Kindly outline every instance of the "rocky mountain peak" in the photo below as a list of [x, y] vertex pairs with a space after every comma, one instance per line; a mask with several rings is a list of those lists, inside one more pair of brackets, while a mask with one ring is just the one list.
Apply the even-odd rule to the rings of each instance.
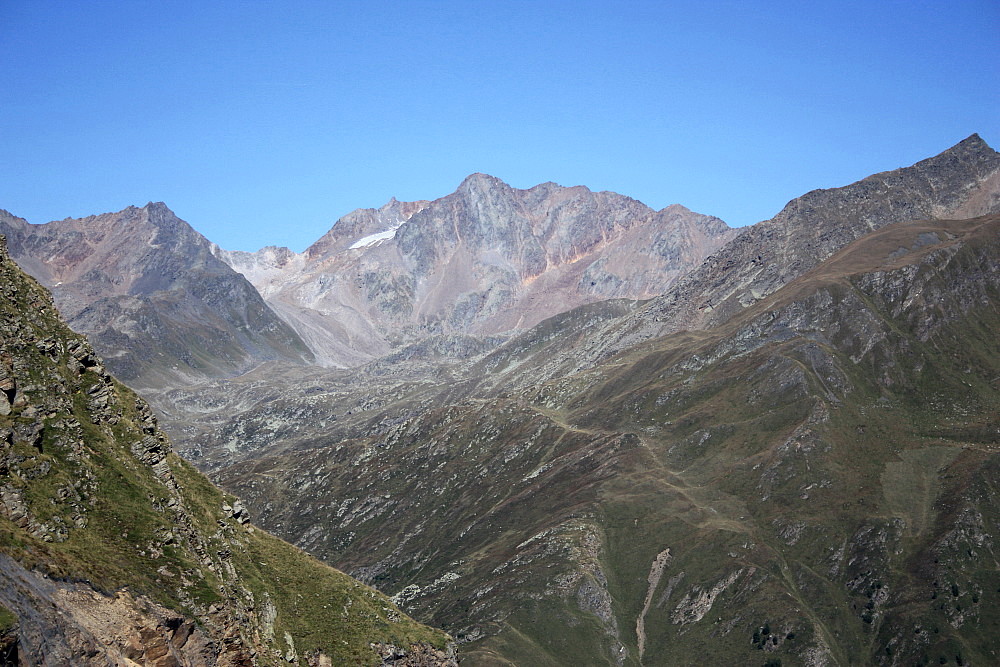
[[394, 198], [378, 209], [358, 209], [342, 218], [306, 252], [287, 261], [264, 251], [253, 254], [215, 252], [245, 276], [310, 344], [317, 357], [329, 365], [355, 365], [391, 349], [390, 339], [401, 345], [435, 333], [492, 334], [523, 328], [576, 305], [612, 297], [647, 298], [658, 293], [736, 233], [719, 220], [676, 206], [660, 216], [639, 201], [611, 192], [594, 192], [583, 186], [565, 187], [549, 181], [523, 191], [487, 174], [473, 173], [452, 193], [435, 201], [400, 202]]
[[974, 133], [947, 150], [941, 155], [952, 153], [962, 153], [985, 154], [989, 154], [994, 152], [992, 148], [981, 137], [978, 133]]
[[477, 190], [486, 190], [497, 187], [509, 188], [512, 187], [497, 177], [487, 174], [479, 172], [475, 172], [466, 177], [461, 183], [458, 188], [458, 192], [463, 192]]
[[141, 210], [145, 213], [148, 221], [153, 224], [175, 224], [180, 222], [186, 225], [164, 202], [148, 202]]
[[118, 212], [33, 225], [0, 216], [0, 232], [13, 235], [9, 254], [37, 279], [52, 289], [60, 310], [76, 330], [87, 334], [118, 375], [140, 385], [154, 376], [170, 375], [190, 378], [234, 374], [268, 359], [302, 360], [311, 357], [305, 345], [291, 329], [271, 311], [246, 279], [212, 254], [210, 243], [160, 201], [141, 207], [130, 206]]
[[516, 213], [514, 209], [517, 198], [515, 189], [500, 179], [485, 174], [477, 173], [467, 177], [453, 194], [444, 198], [450, 205], [462, 207], [461, 219], [470, 229], [483, 231], [492, 227], [499, 218], [506, 218]]
[[310, 260], [319, 261], [350, 248], [354, 244], [374, 234], [379, 234], [396, 229], [407, 221], [415, 214], [427, 206], [429, 202], [422, 200], [407, 202], [391, 197], [387, 203], [378, 208], [359, 208], [347, 214], [335, 222], [329, 231], [304, 251], [304, 255]]

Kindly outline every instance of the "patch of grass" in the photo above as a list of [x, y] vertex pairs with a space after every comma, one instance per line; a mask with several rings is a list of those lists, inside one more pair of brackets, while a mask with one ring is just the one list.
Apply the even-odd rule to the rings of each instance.
[[18, 624], [18, 619], [16, 615], [4, 606], [0, 605], [0, 635], [5, 634]]

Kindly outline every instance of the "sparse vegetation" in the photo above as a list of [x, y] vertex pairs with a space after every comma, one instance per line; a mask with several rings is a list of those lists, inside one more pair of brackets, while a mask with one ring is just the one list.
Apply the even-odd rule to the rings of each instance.
[[[447, 571], [463, 574], [438, 593], [419, 595], [407, 609], [462, 636], [486, 635], [467, 647], [475, 661], [499, 654], [527, 664], [612, 660], [617, 640], [628, 652], [623, 664], [636, 664], [635, 619], [643, 608], [650, 563], [667, 546], [672, 556], [646, 615], [646, 655], [697, 655], [701, 664], [782, 659], [794, 663], [821, 644], [842, 664], [921, 659], [927, 640], [960, 642], [981, 657], [986, 649], [972, 627], [985, 627], [994, 612], [974, 603], [962, 580], [976, 581], [968, 590], [997, 590], [997, 577], [975, 556], [976, 525], [958, 517], [995, 517], [994, 491], [985, 483], [998, 465], [992, 443], [984, 442], [1000, 409], [1000, 392], [988, 380], [999, 375], [995, 309], [957, 306], [926, 339], [915, 334], [924, 301], [910, 300], [912, 311], [899, 310], [907, 288], [897, 286], [893, 303], [881, 301], [881, 287], [858, 265], [864, 248], [851, 250], [856, 275], [804, 279], [716, 330], [652, 340], [592, 371], [563, 377], [516, 396], [438, 405], [416, 392], [412, 400], [433, 404], [422, 415], [337, 439], [335, 447], [292, 452], [228, 468], [224, 480], [267, 511], [262, 519], [297, 540], [317, 524], [325, 527], [310, 547], [393, 593], [412, 583], [425, 587]], [[979, 263], [992, 261], [982, 246], [993, 242], [983, 228], [945, 260], [922, 263], [906, 276], [913, 291], [936, 293]], [[323, 495], [306, 521], [273, 502], [303, 488]], [[944, 580], [937, 601], [958, 581], [960, 607], [933, 608], [929, 572]], [[810, 313], [809, 327], [790, 336], [784, 318]], [[403, 409], [409, 396], [401, 388], [391, 404]], [[435, 544], [434, 550], [398, 549], [400, 544]], [[983, 282], [988, 302], [997, 303], [996, 287]], [[266, 479], [258, 471], [298, 471]], [[966, 619], [958, 631], [952, 622], [958, 613]], [[971, 233], [956, 223], [949, 233]]]
[[[107, 375], [85, 342], [62, 326], [43, 291], [0, 256], [0, 378], [15, 388], [13, 406], [0, 415], [0, 552], [57, 581], [84, 583], [107, 596], [125, 589], [202, 624], [211, 613], [214, 625], [244, 619], [232, 627], [247, 647], [258, 646], [257, 664], [283, 664], [293, 647], [301, 656], [323, 652], [337, 664], [373, 664], [380, 661], [369, 645], [373, 642], [407, 647], [422, 643], [444, 649], [448, 636], [419, 624], [399, 612], [386, 597], [223, 511], [233, 501], [172, 452], [142, 401]], [[10, 626], [16, 617], [12, 611], [0, 608], [0, 631]]]

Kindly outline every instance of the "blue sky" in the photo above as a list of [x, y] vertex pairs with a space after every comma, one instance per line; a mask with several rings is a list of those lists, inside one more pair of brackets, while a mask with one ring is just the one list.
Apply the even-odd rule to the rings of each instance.
[[192, 2], [0, 0], [0, 206], [32, 222], [83, 216], [161, 200], [210, 239], [229, 249], [253, 250], [270, 243], [302, 250], [352, 208], [380, 206], [392, 196], [406, 200], [444, 197], [471, 172], [484, 171], [523, 189], [544, 181], [621, 192], [658, 209], [675, 202], [741, 226], [771, 217], [790, 199], [817, 187], [833, 187], [930, 157], [975, 132], [1000, 149], [1000, 4], [994, 0], [942, 2], [474, 2], [286, 1]]

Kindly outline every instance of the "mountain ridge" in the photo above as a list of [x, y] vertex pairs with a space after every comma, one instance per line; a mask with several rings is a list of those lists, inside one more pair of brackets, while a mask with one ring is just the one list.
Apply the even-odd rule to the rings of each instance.
[[314, 342], [314, 352], [332, 366], [356, 365], [427, 333], [488, 335], [527, 328], [555, 312], [605, 298], [644, 298], [660, 291], [735, 232], [719, 220], [675, 205], [658, 212], [631, 198], [608, 192], [593, 192], [583, 186], [565, 187], [547, 182], [522, 191], [486, 174], [471, 174], [452, 193], [432, 202], [390, 202], [379, 209], [359, 209], [336, 223], [326, 235], [301, 254], [265, 249], [256, 255], [216, 250], [218, 255], [246, 274], [275, 310], [299, 323], [299, 332], [315, 332], [334, 321], [348, 322], [370, 346], [367, 359], [344, 359], [348, 331], [326, 340], [302, 334]]
[[[791, 201], [774, 218], [746, 228], [697, 267], [643, 307], [621, 319], [609, 321], [593, 331], [584, 344], [565, 351], [561, 362], [550, 360], [550, 373], [572, 372], [592, 365], [644, 340], [684, 330], [716, 326], [782, 286], [865, 233], [889, 223], [938, 217], [949, 217], [949, 212], [968, 217], [1000, 211], [1000, 155], [986, 144], [976, 133], [940, 154], [903, 168], [873, 175], [846, 186], [812, 191]], [[938, 178], [945, 173], [945, 180], [937, 183], [927, 175]]]
[[276, 316], [244, 278], [211, 254], [208, 242], [162, 203], [151, 203], [141, 208], [131, 206], [119, 212], [33, 225], [12, 216], [0, 218], [0, 233], [6, 233], [11, 255], [53, 292], [61, 310], [75, 328], [90, 335], [116, 373], [139, 387], [160, 384], [165, 377], [188, 378], [237, 374], [267, 359], [281, 358], [302, 363], [312, 357], [298, 335]]

